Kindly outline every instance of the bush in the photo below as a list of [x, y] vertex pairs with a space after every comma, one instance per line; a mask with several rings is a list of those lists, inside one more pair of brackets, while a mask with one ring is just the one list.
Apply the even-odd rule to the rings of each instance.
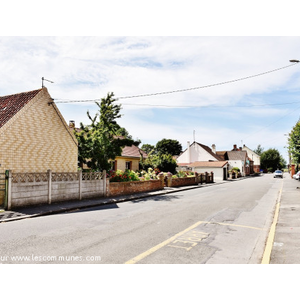
[[125, 182], [134, 181], [138, 181], [140, 180], [138, 174], [131, 170], [127, 170], [124, 172], [120, 170], [116, 170], [118, 171], [111, 171], [110, 174], [110, 182]]
[[168, 154], [163, 154], [158, 156], [154, 159], [155, 163], [155, 166], [159, 169], [164, 172], [168, 172], [175, 173], [176, 171], [177, 164], [175, 159], [173, 159], [172, 155]]

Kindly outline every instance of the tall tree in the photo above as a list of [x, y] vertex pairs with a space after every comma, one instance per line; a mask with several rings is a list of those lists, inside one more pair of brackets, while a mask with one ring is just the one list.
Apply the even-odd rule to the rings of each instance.
[[[125, 146], [139, 145], [140, 141], [135, 141], [130, 137], [125, 129], [120, 127], [116, 120], [121, 117], [120, 111], [121, 109], [121, 105], [115, 104], [116, 99], [113, 98], [114, 94], [112, 93], [108, 93], [106, 98], [102, 98], [100, 104], [95, 102], [99, 109], [99, 112], [92, 118], [89, 112], [87, 112], [88, 118], [92, 121], [90, 125], [86, 126], [81, 123], [80, 126], [81, 130], [76, 134], [79, 144], [79, 162], [87, 164], [89, 168], [95, 171], [109, 170], [111, 167], [109, 160], [114, 160], [116, 156], [120, 156], [122, 152], [122, 148]], [[119, 136], [122, 132], [127, 135], [122, 137]]]
[[148, 154], [155, 154], [155, 146], [154, 146], [150, 144], [143, 144], [141, 148], [141, 149], [147, 153]]
[[256, 154], [260, 155], [264, 152], [264, 148], [261, 148], [263, 147], [259, 144], [256, 149], [253, 150]]
[[289, 133], [288, 146], [289, 153], [291, 156], [291, 158], [294, 163], [299, 164], [300, 162], [300, 121], [298, 121], [296, 125], [293, 128], [290, 134]]
[[163, 139], [156, 143], [156, 150], [158, 154], [171, 154], [172, 156], [177, 155], [179, 155], [182, 151], [182, 147], [180, 143], [176, 140], [170, 139]]
[[270, 150], [265, 151], [262, 153], [260, 158], [261, 160], [261, 168], [264, 169], [268, 169], [268, 170], [273, 172], [278, 169], [282, 169], [286, 166], [286, 162], [280, 154], [278, 150], [273, 148], [268, 149]]

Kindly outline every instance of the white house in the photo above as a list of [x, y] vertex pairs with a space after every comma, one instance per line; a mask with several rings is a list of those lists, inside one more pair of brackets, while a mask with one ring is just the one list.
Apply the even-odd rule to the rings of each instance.
[[201, 173], [208, 172], [213, 172], [215, 181], [226, 180], [227, 178], [227, 161], [222, 160], [222, 158], [216, 154], [216, 149], [215, 145], [212, 145], [212, 148], [202, 144], [195, 142], [194, 141], [191, 145], [188, 141], [187, 145], [187, 149], [177, 158], [178, 170], [189, 170], [195, 172]]
[[248, 156], [253, 162], [253, 171], [257, 173], [261, 172], [260, 171], [260, 156], [252, 150], [249, 148], [244, 144], [242, 150], [246, 151]]
[[229, 166], [229, 170], [230, 170], [235, 167], [239, 168], [240, 170], [241, 175], [244, 176], [248, 175], [249, 171], [248, 168], [250, 167], [247, 158], [247, 152], [245, 151], [227, 151], [228, 162]]

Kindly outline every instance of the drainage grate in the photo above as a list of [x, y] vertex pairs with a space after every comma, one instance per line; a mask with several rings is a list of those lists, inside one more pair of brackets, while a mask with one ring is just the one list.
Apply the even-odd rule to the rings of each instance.
[[26, 216], [26, 214], [24, 214], [16, 212], [10, 211], [5, 211], [7, 212], [0, 213], [0, 221], [2, 221], [8, 219], [17, 217]]

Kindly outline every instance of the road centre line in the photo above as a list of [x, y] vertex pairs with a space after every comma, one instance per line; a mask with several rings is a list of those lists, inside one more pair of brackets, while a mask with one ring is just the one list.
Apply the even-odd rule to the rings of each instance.
[[[227, 226], [241, 227], [244, 228], [259, 230], [263, 230], [265, 229], [250, 226], [233, 224], [229, 223], [208, 222], [204, 221], [200, 221], [175, 235], [159, 244], [146, 251], [124, 263], [127, 264], [134, 264], [140, 261], [146, 257], [160, 249], [165, 246], [176, 240], [183, 235], [188, 232], [200, 225], [203, 224], [209, 224]], [[180, 248], [186, 248], [184, 247], [177, 247]], [[188, 251], [191, 248], [187, 248]]]
[[262, 264], [269, 264], [270, 262], [271, 254], [274, 242], [276, 227], [278, 221], [280, 206], [282, 192], [283, 186], [283, 182], [282, 182], [280, 191], [278, 196], [272, 225], [271, 225], [266, 245], [261, 263]]

